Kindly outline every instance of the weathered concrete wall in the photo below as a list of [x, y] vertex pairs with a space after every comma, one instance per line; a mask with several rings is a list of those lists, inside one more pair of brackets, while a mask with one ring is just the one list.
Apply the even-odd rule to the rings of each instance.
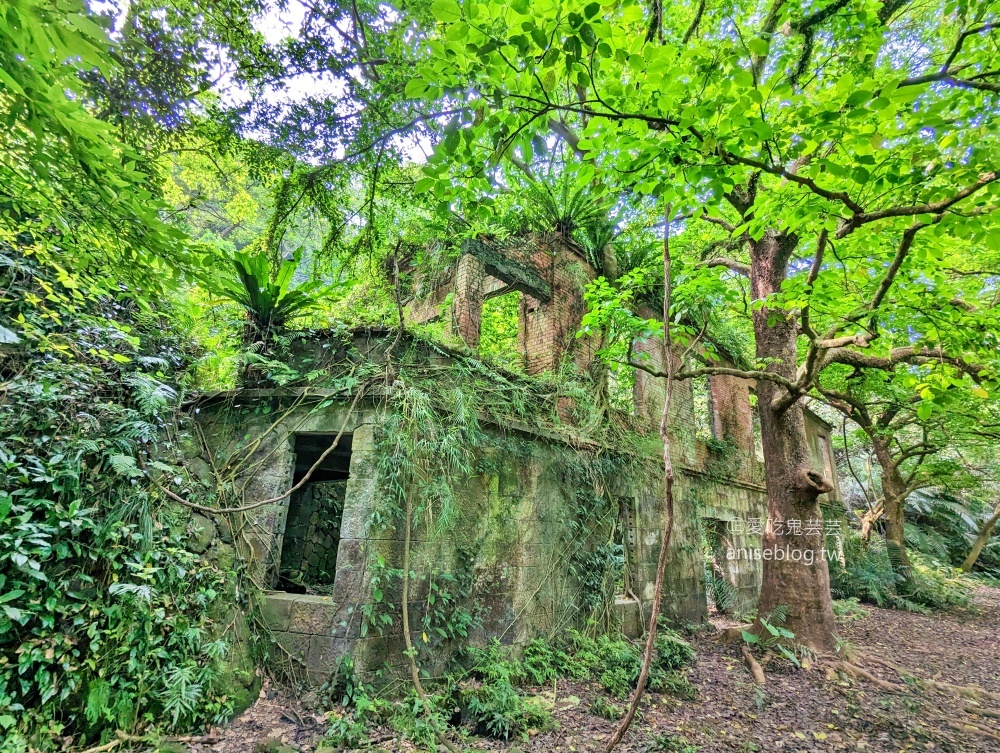
[[[411, 546], [409, 614], [415, 642], [429, 651], [422, 664], [433, 671], [433, 661], [446, 661], [459, 643], [483, 644], [493, 637], [515, 644], [613, 614], [613, 572], [606, 548], [623, 503], [635, 511], [632, 588], [648, 612], [662, 523], [661, 482], [656, 474], [640, 483], [622, 482], [617, 489], [595, 487], [594, 480], [581, 471], [579, 451], [539, 433], [496, 431], [496, 444], [479, 453], [476, 474], [453, 484], [453, 518], [439, 531], [432, 517], [441, 510], [421, 511], [415, 519]], [[222, 466], [244, 455], [236, 482], [242, 505], [250, 507], [238, 533], [248, 541], [256, 559], [252, 567], [260, 584], [274, 586], [289, 532], [299, 539], [312, 524], [288, 520], [289, 498], [281, 495], [293, 486], [295, 434], [352, 432], [351, 476], [346, 483], [335, 579], [328, 595], [268, 593], [261, 610], [276, 642], [313, 685], [328, 681], [342, 655], [351, 654], [362, 671], [403, 662], [400, 571], [403, 565], [403, 525], [386, 510], [386, 494], [377, 467], [377, 445], [382, 417], [375, 403], [363, 403], [350, 418], [344, 405], [320, 399], [290, 407], [291, 400], [258, 394], [202, 408], [201, 420], [208, 443], [219, 449], [213, 462]], [[681, 500], [674, 541], [688, 544], [673, 548], [666, 611], [681, 620], [699, 620], [704, 610], [696, 530]], [[479, 623], [467, 639], [437, 633], [450, 622], [430, 602], [431, 585], [452, 593]], [[594, 575], [605, 571], [609, 580], [595, 586]]]
[[[482, 644], [493, 637], [516, 644], [597, 618], [619, 620], [626, 633], [641, 634], [646, 624], [665, 521], [658, 432], [664, 397], [664, 380], [639, 371], [635, 380], [635, 412], [646, 428], [647, 447], [628, 449], [649, 460], [654, 471], [627, 478], [595, 478], [579, 471], [579, 446], [614, 454], [616, 448], [592, 446], [586, 437], [574, 438], [512, 423], [491, 428], [496, 442], [478, 450], [476, 471], [452, 482], [448, 523], [440, 525], [441, 508], [417, 509], [409, 551], [411, 579], [408, 607], [412, 635], [425, 669], [436, 672], [460, 643]], [[278, 584], [282, 547], [295, 550], [287, 561], [305, 562], [308, 541], [322, 549], [324, 521], [312, 509], [304, 520], [288, 519], [289, 491], [295, 480], [295, 435], [351, 433], [352, 446], [332, 589], [326, 594], [267, 593], [261, 610], [279, 648], [313, 685], [329, 680], [340, 658], [350, 653], [359, 669], [369, 673], [404, 661], [401, 610], [405, 528], [387, 493], [385, 469], [379, 473], [378, 446], [385, 417], [381, 400], [367, 398], [352, 412], [330, 396], [281, 396], [278, 392], [246, 391], [205, 404], [200, 423], [214, 455], [205, 466], [236, 469], [232, 485], [246, 514], [207, 522], [244, 542], [255, 581], [271, 589]], [[744, 608], [753, 605], [760, 587], [761, 561], [754, 559], [768, 515], [762, 464], [756, 457], [750, 380], [716, 375], [708, 378], [709, 437], [695, 408], [691, 381], [677, 381], [668, 425], [675, 471], [675, 517], [662, 610], [678, 622], [702, 619], [706, 606], [706, 528], [742, 558], [716, 558], [717, 571], [732, 587]], [[519, 346], [528, 375], [556, 369], [568, 360], [587, 371], [594, 357], [595, 341], [575, 337], [584, 311], [583, 288], [596, 272], [566, 239], [546, 235], [504, 248], [517, 285], [487, 274], [500, 264], [468, 253], [409, 305], [409, 319], [424, 322], [445, 314], [452, 333], [474, 350], [479, 344], [483, 299], [512, 285], [543, 291], [523, 294], [519, 314]], [[289, 361], [303, 372], [335, 363], [380, 363], [393, 333], [372, 331], [346, 339], [312, 338], [299, 343]], [[834, 479], [828, 425], [807, 420], [815, 463]], [[620, 541], [628, 568], [620, 594], [609, 589], [614, 541]], [[662, 349], [657, 341], [636, 342], [635, 355], [662, 372]], [[435, 367], [448, 367], [456, 353], [435, 346], [421, 356]], [[473, 630], [467, 637], [454, 632], [462, 609]], [[571, 424], [572, 405], [558, 405], [560, 417]], [[309, 567], [299, 567], [307, 587]]]

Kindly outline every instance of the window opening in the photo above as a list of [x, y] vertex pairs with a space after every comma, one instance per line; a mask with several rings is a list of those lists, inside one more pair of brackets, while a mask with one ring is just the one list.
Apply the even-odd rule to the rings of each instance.
[[692, 379], [692, 392], [696, 439], [708, 442], [715, 437], [713, 414], [713, 408], [711, 398], [709, 377], [704, 376]]
[[520, 311], [522, 295], [519, 291], [512, 291], [489, 297], [483, 302], [480, 329], [479, 353], [482, 357], [509, 369], [520, 371], [523, 367], [519, 344]]
[[755, 457], [758, 463], [764, 463], [764, 458], [762, 432], [757, 395], [751, 391], [749, 398], [751, 408], [752, 422], [753, 442]]
[[[281, 551], [278, 588], [291, 593], [331, 593], [335, 580], [340, 534], [352, 448], [352, 435], [344, 433], [334, 450], [325, 457], [302, 488], [290, 495]], [[298, 484], [334, 441], [336, 434], [300, 434], [295, 436], [295, 467], [292, 484]]]
[[621, 560], [622, 565], [616, 574], [615, 590], [617, 596], [633, 596], [633, 586], [637, 538], [635, 508], [635, 497], [618, 497], [618, 518], [614, 530], [613, 543], [616, 554]]

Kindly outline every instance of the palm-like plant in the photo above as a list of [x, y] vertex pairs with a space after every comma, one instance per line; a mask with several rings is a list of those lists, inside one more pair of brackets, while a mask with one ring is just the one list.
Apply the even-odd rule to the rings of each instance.
[[604, 246], [612, 242], [616, 233], [616, 224], [611, 215], [612, 208], [605, 197], [588, 186], [578, 188], [572, 183], [570, 174], [563, 174], [550, 183], [536, 182], [527, 184], [527, 194], [530, 200], [528, 215], [529, 222], [533, 229], [548, 232], [554, 231], [573, 238], [582, 245], [589, 259], [598, 270], [602, 267], [602, 253]]
[[231, 262], [235, 274], [205, 280], [210, 290], [215, 294], [233, 301], [243, 307], [248, 317], [248, 339], [266, 338], [281, 328], [290, 320], [318, 306], [323, 297], [335, 287], [318, 280], [309, 280], [292, 288], [293, 278], [301, 259], [301, 249], [289, 259], [283, 261], [273, 279], [270, 274], [269, 259], [265, 252], [250, 254], [238, 250], [233, 256]]

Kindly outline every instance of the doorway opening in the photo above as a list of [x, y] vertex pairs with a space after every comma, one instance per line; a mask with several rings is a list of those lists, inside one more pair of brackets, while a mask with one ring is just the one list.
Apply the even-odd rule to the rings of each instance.
[[332, 451], [327, 452], [336, 438], [336, 434], [297, 434], [294, 441], [295, 468], [292, 485], [300, 483], [313, 468], [308, 481], [302, 488], [290, 495], [281, 551], [278, 584], [278, 589], [292, 593], [328, 594], [332, 591], [336, 576], [337, 558], [352, 448], [352, 434], [344, 433]]
[[718, 613], [729, 615], [734, 613], [740, 605], [740, 596], [727, 557], [727, 551], [732, 547], [727, 522], [719, 519], [711, 518], [702, 518], [702, 541], [704, 554], [706, 591], [710, 607], [714, 607]]

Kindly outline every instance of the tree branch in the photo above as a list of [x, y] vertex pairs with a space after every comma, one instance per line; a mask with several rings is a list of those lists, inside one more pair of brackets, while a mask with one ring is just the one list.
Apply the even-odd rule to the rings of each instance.
[[917, 205], [891, 207], [871, 212], [859, 212], [849, 219], [843, 222], [836, 232], [836, 238], [841, 239], [863, 225], [883, 219], [895, 217], [914, 216], [924, 214], [940, 214], [951, 207], [981, 190], [988, 185], [1000, 179], [1000, 174], [996, 170], [981, 174], [976, 182], [964, 188], [948, 198], [940, 201]]
[[828, 200], [840, 202], [857, 215], [864, 213], [864, 209], [844, 191], [833, 191], [820, 187], [813, 179], [801, 176], [796, 173], [779, 166], [773, 165], [751, 158], [741, 156], [724, 150], [719, 152], [720, 157], [729, 164], [737, 163], [752, 167], [806, 187], [815, 194]]
[[747, 277], [750, 277], [750, 266], [732, 259], [726, 258], [715, 258], [701, 263], [697, 266], [712, 267], [726, 267], [732, 271]]

